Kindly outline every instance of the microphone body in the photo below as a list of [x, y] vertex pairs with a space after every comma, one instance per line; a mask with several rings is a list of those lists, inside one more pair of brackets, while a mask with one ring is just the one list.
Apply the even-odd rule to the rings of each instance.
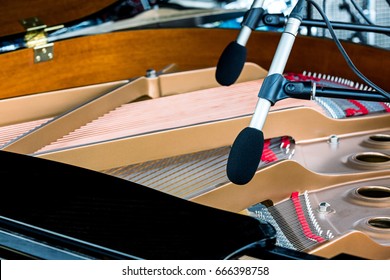
[[262, 18], [264, 11], [262, 7], [264, 0], [255, 0], [252, 5], [249, 11], [245, 14], [244, 19], [241, 25], [241, 28], [236, 40], [227, 45], [227, 46], [222, 53], [216, 67], [216, 74], [215, 76], [218, 83], [225, 86], [228, 86], [234, 83], [238, 78], [241, 72], [246, 61], [247, 52], [246, 45], [249, 39], [252, 32], [259, 24]]
[[[295, 18], [290, 17], [283, 32], [273, 59], [267, 75], [261, 88], [258, 96], [259, 98], [250, 123], [249, 126], [260, 130], [262, 129], [264, 124], [270, 108], [275, 102], [276, 96], [281, 89], [281, 83], [279, 88], [273, 86], [273, 87], [268, 84], [269, 77], [276, 74], [278, 75], [282, 75], [293, 45], [300, 26], [300, 20]], [[271, 93], [269, 92], [270, 88], [273, 89]]]
[[283, 86], [283, 77], [282, 75], [302, 20], [304, 1], [299, 0], [291, 13], [281, 37], [269, 70], [267, 76], [264, 80], [258, 95], [259, 98], [255, 108], [254, 113], [250, 122], [249, 127], [243, 129], [239, 134], [232, 145], [227, 164], [227, 175], [230, 181], [236, 184], [241, 185], [247, 184], [253, 177], [259, 165], [264, 146], [264, 136], [262, 132], [268, 113], [272, 105], [274, 105]]

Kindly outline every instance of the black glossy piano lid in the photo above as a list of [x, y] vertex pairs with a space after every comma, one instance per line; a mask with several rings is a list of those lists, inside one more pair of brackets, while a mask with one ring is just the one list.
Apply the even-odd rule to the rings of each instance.
[[268, 240], [272, 245], [274, 238], [274, 231], [270, 226], [250, 217], [204, 206], [169, 195], [125, 180], [82, 168], [30, 156], [0, 151], [2, 185], [0, 203], [0, 216], [92, 243], [144, 259], [222, 259], [234, 251], [255, 241]]

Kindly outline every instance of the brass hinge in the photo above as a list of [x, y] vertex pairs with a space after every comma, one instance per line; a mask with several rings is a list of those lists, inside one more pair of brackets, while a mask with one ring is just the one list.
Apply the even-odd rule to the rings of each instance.
[[33, 18], [24, 19], [19, 22], [25, 27], [26, 33], [24, 39], [28, 48], [32, 48], [34, 51], [34, 63], [37, 63], [52, 60], [54, 57], [54, 44], [48, 42], [48, 37], [47, 32], [59, 29], [63, 27], [63, 25], [56, 26], [52, 27], [47, 27], [40, 19], [36, 17], [31, 17]]

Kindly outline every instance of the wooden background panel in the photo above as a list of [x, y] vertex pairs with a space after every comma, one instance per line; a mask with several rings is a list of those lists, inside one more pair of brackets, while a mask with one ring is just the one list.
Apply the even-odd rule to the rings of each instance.
[[0, 37], [26, 32], [24, 28], [19, 22], [21, 20], [33, 17], [37, 17], [42, 20], [43, 23], [50, 26], [67, 23], [68, 22], [81, 19], [87, 16], [95, 13], [118, 1], [116, 0], [99, 0], [89, 1], [67, 0], [56, 1], [38, 0], [29, 0], [23, 1], [17, 0], [2, 0], [0, 3], [1, 16], [0, 17]]
[[[179, 70], [190, 70], [211, 67], [215, 67], [224, 48], [237, 37], [238, 31], [225, 29], [179, 28], [175, 29], [157, 29], [124, 31], [77, 38], [56, 42], [54, 48], [54, 57], [52, 61], [34, 64], [32, 49], [25, 49], [0, 55], [0, 98], [10, 97], [61, 89], [126, 79], [145, 75], [147, 69], [161, 70], [168, 65], [174, 63], [178, 65]], [[296, 40], [285, 71], [300, 72], [304, 70], [329, 74], [359, 81], [355, 74], [350, 70], [331, 40], [299, 36]], [[344, 44], [348, 53], [358, 68], [367, 76], [380, 86], [389, 90], [390, 85], [386, 78], [390, 75], [390, 62], [389, 51], [350, 43]], [[247, 61], [255, 63], [268, 70], [280, 38], [280, 33], [268, 32], [253, 32], [247, 46], [248, 52]]]

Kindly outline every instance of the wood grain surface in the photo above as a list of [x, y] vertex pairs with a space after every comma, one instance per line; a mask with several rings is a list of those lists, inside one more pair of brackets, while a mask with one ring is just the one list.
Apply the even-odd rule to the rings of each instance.
[[[0, 55], [0, 98], [18, 96], [119, 80], [145, 75], [147, 69], [161, 70], [168, 65], [174, 63], [178, 65], [179, 70], [190, 70], [216, 66], [223, 49], [232, 41], [236, 39], [238, 31], [229, 29], [177, 28], [173, 29], [158, 29], [125, 31], [82, 37], [56, 42], [54, 48], [54, 59], [48, 62], [33, 64], [33, 51], [29, 48]], [[349, 68], [331, 40], [302, 36], [298, 36], [293, 47], [292, 51], [285, 69], [286, 72], [301, 72], [305, 70], [343, 77], [357, 82], [361, 82]], [[387, 79], [390, 74], [390, 60], [389, 51], [372, 47], [348, 43], [342, 43], [356, 66], [371, 80], [386, 90], [390, 90], [390, 85]], [[267, 70], [271, 64], [281, 33], [254, 31], [247, 45], [248, 54], [247, 61], [256, 63]]]
[[0, 37], [26, 32], [24, 28], [19, 22], [21, 20], [33, 17], [38, 17], [42, 22], [48, 26], [62, 24], [76, 20], [78, 20], [95, 13], [118, 1], [116, 0], [100, 0], [88, 1], [66, 0], [56, 1], [34, 0], [23, 1], [7, 0], [2, 0], [1, 2], [0, 33]]

